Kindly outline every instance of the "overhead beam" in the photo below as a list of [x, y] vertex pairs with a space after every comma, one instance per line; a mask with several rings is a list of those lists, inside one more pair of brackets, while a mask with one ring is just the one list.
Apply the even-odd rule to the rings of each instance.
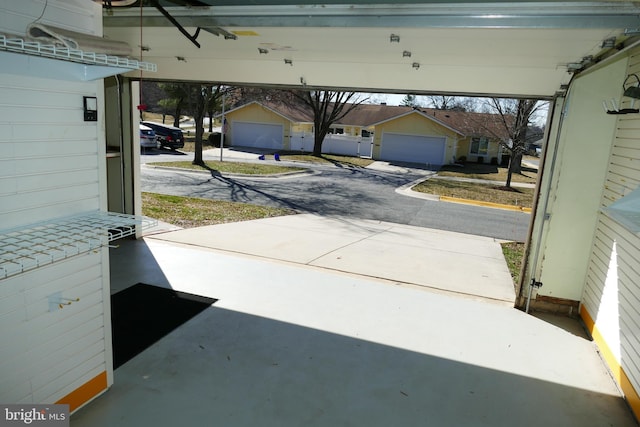
[[[438, 28], [526, 28], [543, 29], [547, 28], [578, 29], [607, 28], [640, 29], [640, 8], [635, 2], [545, 2], [459, 4], [453, 3], [401, 4], [299, 5], [239, 6], [181, 7], [166, 7], [167, 11], [185, 27], [393, 27]], [[104, 13], [104, 25], [111, 27], [136, 27], [140, 25], [140, 10], [136, 8], [117, 8]], [[142, 14], [142, 25], [146, 27], [161, 27], [171, 25], [159, 11], [145, 7]]]

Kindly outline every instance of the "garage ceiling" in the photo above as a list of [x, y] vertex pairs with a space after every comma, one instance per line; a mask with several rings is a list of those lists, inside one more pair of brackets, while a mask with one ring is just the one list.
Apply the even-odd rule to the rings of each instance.
[[378, 1], [326, 2], [322, 4], [284, 0], [221, 1], [217, 0], [183, 1], [161, 2], [161, 7], [200, 44], [199, 48], [153, 5], [117, 7], [104, 11], [104, 32], [107, 37], [128, 42], [144, 60], [158, 64], [158, 72], [142, 74], [145, 79], [189, 80], [288, 87], [335, 88], [370, 92], [551, 97], [569, 81], [574, 70], [586, 67], [633, 41], [640, 28], [640, 7], [632, 2], [609, 1], [593, 2], [479, 2], [413, 1], [391, 4]]

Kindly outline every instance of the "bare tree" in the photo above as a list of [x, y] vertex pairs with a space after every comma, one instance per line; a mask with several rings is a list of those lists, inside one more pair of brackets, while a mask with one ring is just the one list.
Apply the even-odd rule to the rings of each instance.
[[430, 101], [434, 108], [441, 110], [447, 110], [452, 109], [456, 101], [456, 97], [452, 96], [437, 96], [433, 95], [428, 97], [429, 101]]
[[332, 124], [345, 117], [346, 115], [369, 98], [357, 99], [358, 92], [312, 91], [290, 91], [289, 93], [303, 106], [308, 108], [312, 111], [314, 124], [314, 141], [313, 156], [321, 156], [322, 152], [322, 144]]
[[165, 98], [160, 100], [159, 100], [157, 104], [160, 111], [162, 115], [162, 123], [164, 124], [166, 119], [166, 115], [175, 113], [176, 109], [177, 100], [172, 98]]
[[467, 97], [447, 96], [432, 96], [427, 97], [434, 108], [441, 110], [473, 111], [477, 110], [476, 109], [476, 98]]
[[521, 167], [522, 157], [526, 149], [527, 141], [527, 132], [532, 118], [535, 114], [544, 104], [535, 99], [505, 99], [491, 98], [490, 103], [491, 108], [500, 116], [501, 122], [511, 141], [502, 144], [505, 149], [510, 153], [510, 157], [506, 182], [505, 186], [510, 188], [512, 173], [521, 173]]
[[173, 106], [174, 110], [173, 112], [174, 120], [173, 126], [179, 127], [180, 118], [186, 103], [189, 102], [190, 93], [193, 85], [190, 83], [163, 83], [158, 86], [169, 96], [161, 101], [164, 105]]
[[195, 134], [194, 157], [193, 164], [200, 165], [204, 165], [203, 154], [204, 116], [209, 109], [215, 109], [219, 102], [224, 90], [223, 85], [215, 85], [200, 83], [194, 83], [189, 85], [188, 94], [188, 100], [189, 112], [193, 115], [195, 126]]

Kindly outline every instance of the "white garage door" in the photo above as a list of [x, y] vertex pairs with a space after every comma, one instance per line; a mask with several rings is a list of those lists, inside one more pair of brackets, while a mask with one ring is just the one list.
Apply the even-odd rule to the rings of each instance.
[[270, 149], [281, 150], [283, 147], [283, 126], [278, 124], [251, 123], [245, 122], [234, 122], [232, 130], [233, 145], [238, 146]]
[[439, 165], [444, 164], [445, 146], [445, 137], [431, 137], [385, 133], [382, 138], [381, 151], [381, 160], [406, 162]]

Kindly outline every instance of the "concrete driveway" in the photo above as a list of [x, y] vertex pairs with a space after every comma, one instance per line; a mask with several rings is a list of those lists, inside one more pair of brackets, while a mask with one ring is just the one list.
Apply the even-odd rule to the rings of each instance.
[[281, 217], [187, 229], [152, 235], [147, 238], [168, 242], [253, 256], [260, 258], [333, 270], [401, 283], [506, 302], [512, 306], [515, 298], [513, 283], [498, 241], [492, 238], [370, 220], [357, 220], [350, 218], [329, 218], [308, 214]]
[[[212, 425], [241, 427], [346, 426], [487, 426], [632, 426], [637, 425], [593, 345], [571, 318], [557, 319], [559, 327], [513, 308], [504, 298], [510, 286], [504, 263], [497, 255], [498, 243], [490, 239], [385, 223], [300, 215], [159, 234], [123, 242], [119, 249], [110, 249], [112, 292], [140, 282], [219, 299], [213, 305], [117, 369], [112, 389], [71, 416], [71, 427], [203, 426]], [[490, 297], [479, 298], [434, 289], [448, 284], [468, 293], [472, 284]], [[489, 284], [504, 284], [505, 294], [488, 290]]]

